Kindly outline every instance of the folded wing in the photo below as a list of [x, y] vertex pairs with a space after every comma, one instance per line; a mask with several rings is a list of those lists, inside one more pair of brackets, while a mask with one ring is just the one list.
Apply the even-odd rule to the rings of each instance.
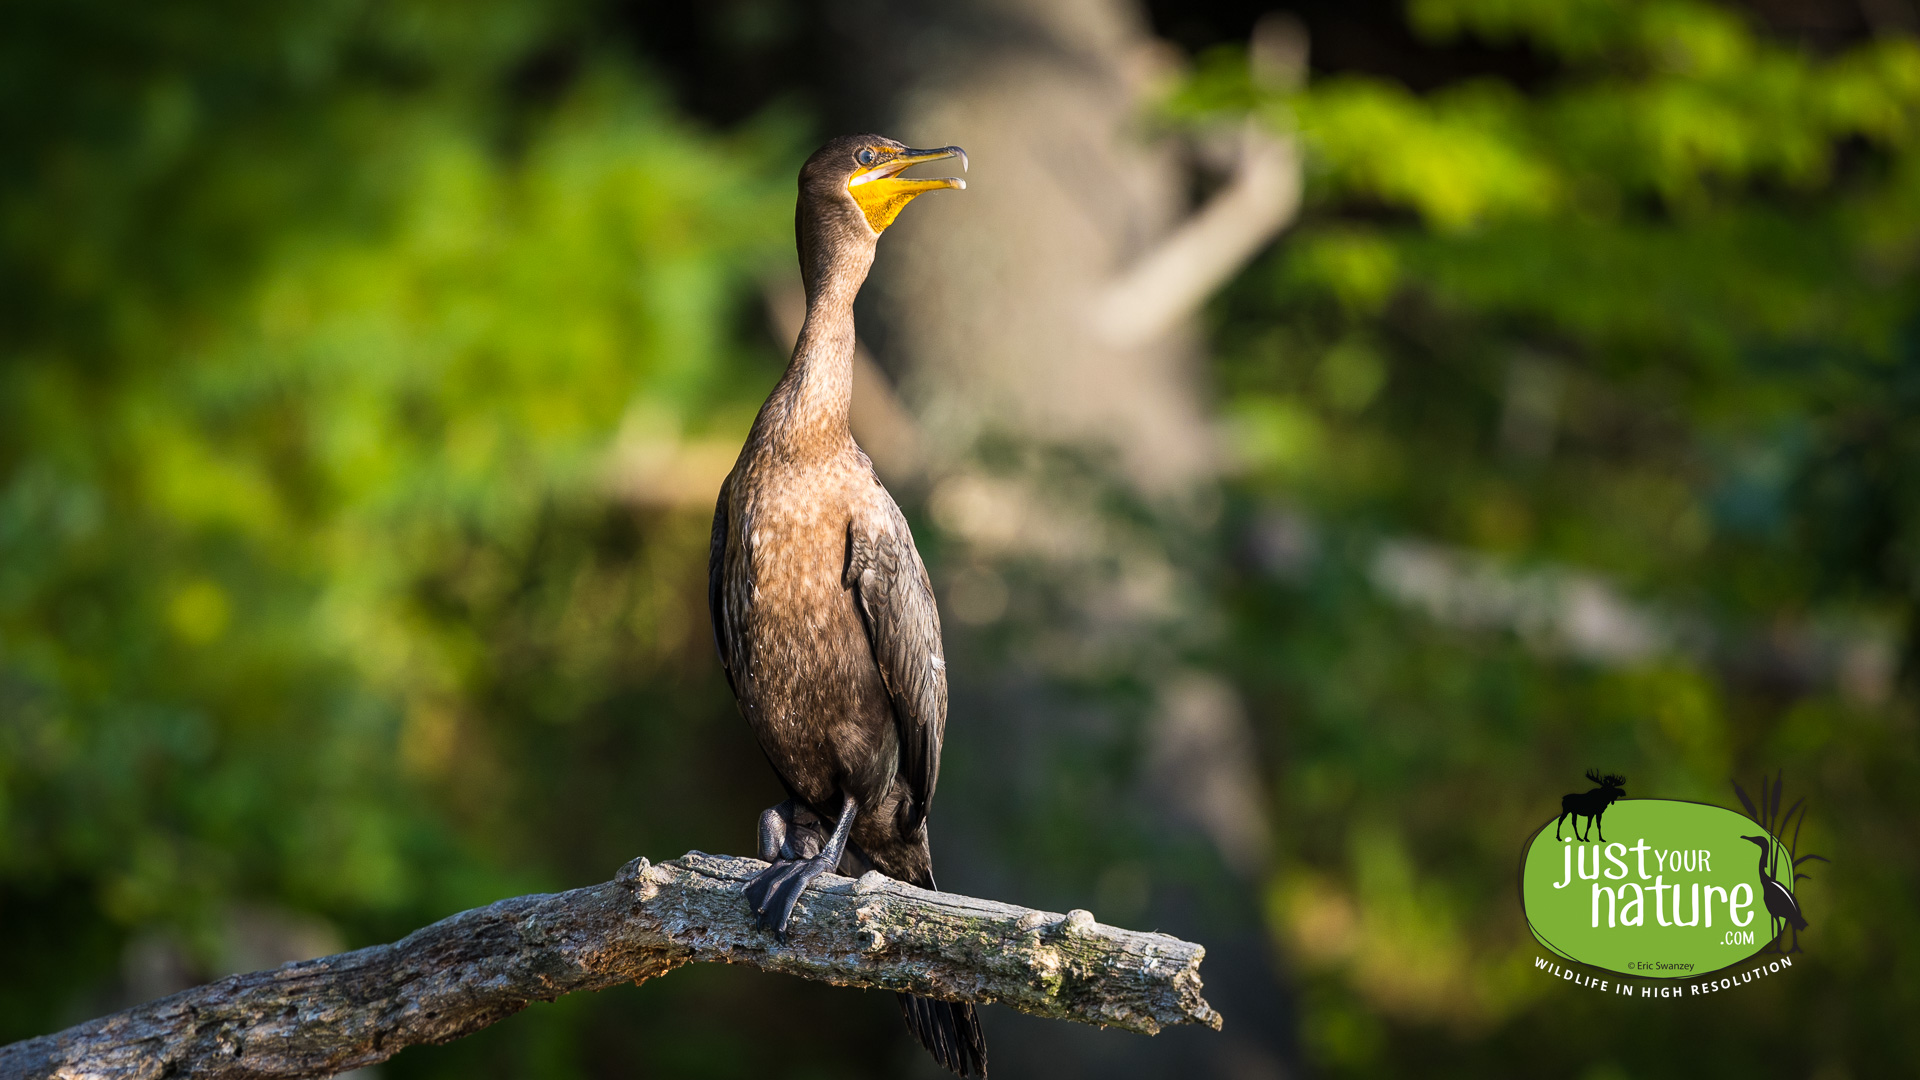
[[929, 580], [904, 519], [895, 508], [886, 527], [865, 533], [856, 526], [850, 531], [847, 580], [855, 590], [873, 652], [891, 700], [901, 751], [898, 778], [906, 784], [911, 799], [905, 808], [904, 830], [910, 838], [921, 833], [936, 783], [947, 708], [947, 682], [938, 615]]

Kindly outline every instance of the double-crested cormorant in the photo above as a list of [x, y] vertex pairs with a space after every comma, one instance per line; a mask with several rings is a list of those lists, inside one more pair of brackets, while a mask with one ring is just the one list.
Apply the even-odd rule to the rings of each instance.
[[[771, 863], [745, 890], [762, 926], [782, 934], [807, 882], [836, 867], [855, 874], [869, 867], [923, 888], [935, 889], [926, 820], [938, 773], [947, 706], [945, 664], [934, 597], [907, 523], [848, 429], [855, 336], [852, 304], [873, 262], [878, 237], [910, 200], [929, 190], [965, 187], [959, 178], [901, 178], [902, 170], [921, 162], [965, 156], [958, 146], [919, 151], [878, 135], [836, 138], [811, 156], [801, 170], [795, 230], [808, 310], [789, 366], [760, 411], [716, 505], [709, 566], [710, 605], [720, 657], [739, 705], [790, 798], [761, 816], [760, 856]], [[908, 1026], [940, 1062], [961, 1075], [985, 1075], [985, 1045], [973, 1006], [899, 995]]]
[[1797, 950], [1797, 933], [1808, 926], [1791, 891], [1781, 884], [1768, 870], [1773, 840], [1764, 836], [1742, 836], [1746, 840], [1756, 843], [1760, 848], [1759, 867], [1761, 893], [1772, 922], [1774, 945], [1778, 947], [1778, 938], [1787, 925], [1794, 930], [1794, 950]]

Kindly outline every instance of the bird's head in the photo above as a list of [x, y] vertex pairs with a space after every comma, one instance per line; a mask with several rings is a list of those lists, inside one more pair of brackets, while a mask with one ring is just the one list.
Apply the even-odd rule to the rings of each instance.
[[1752, 842], [1761, 847], [1763, 851], [1770, 849], [1770, 842], [1768, 838], [1759, 836], [1741, 836], [1742, 839]]
[[965, 169], [966, 153], [957, 145], [922, 151], [874, 134], [838, 137], [815, 152], [801, 168], [796, 216], [796, 237], [803, 280], [810, 303], [823, 287], [836, 282], [848, 302], [871, 266], [878, 236], [915, 197], [928, 191], [966, 186], [963, 180], [954, 177], [908, 178], [899, 174], [915, 164], [956, 157]]
[[912, 165], [957, 157], [964, 172], [967, 162], [965, 151], [956, 145], [927, 150], [911, 148], [891, 139], [875, 135], [855, 135], [833, 139], [811, 156], [800, 172], [801, 212], [831, 213], [834, 208], [855, 207], [874, 236], [883, 231], [914, 198], [928, 191], [950, 188], [964, 189], [965, 181], [956, 177], [907, 177], [900, 175]]

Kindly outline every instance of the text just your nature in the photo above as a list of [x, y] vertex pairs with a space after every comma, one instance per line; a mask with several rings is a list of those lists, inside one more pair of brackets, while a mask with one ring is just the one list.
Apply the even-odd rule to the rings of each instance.
[[[1711, 852], [1704, 849], [1654, 849], [1642, 837], [1633, 847], [1617, 842], [1589, 847], [1567, 838], [1563, 854], [1563, 879], [1552, 887], [1559, 889], [1574, 887], [1575, 878], [1592, 881], [1591, 927], [1600, 929], [1604, 896], [1606, 927], [1644, 926], [1650, 892], [1653, 917], [1659, 926], [1700, 926], [1713, 927], [1716, 904], [1725, 908], [1725, 921], [1743, 929], [1754, 921], [1754, 892], [1750, 885], [1742, 882], [1729, 889], [1713, 884], [1703, 888], [1700, 881], [1667, 880], [1668, 876], [1710, 873]], [[1682, 896], [1687, 897], [1687, 918], [1682, 919]], [[1622, 883], [1616, 886], [1601, 884], [1603, 879]], [[1648, 872], [1649, 855], [1653, 855], [1653, 873]]]

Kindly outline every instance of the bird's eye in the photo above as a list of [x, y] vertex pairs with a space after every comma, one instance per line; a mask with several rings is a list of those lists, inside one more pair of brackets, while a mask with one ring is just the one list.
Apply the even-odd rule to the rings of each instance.
[[875, 155], [872, 149], [862, 149], [856, 155], [856, 159], [860, 165], [867, 166], [873, 163]]

